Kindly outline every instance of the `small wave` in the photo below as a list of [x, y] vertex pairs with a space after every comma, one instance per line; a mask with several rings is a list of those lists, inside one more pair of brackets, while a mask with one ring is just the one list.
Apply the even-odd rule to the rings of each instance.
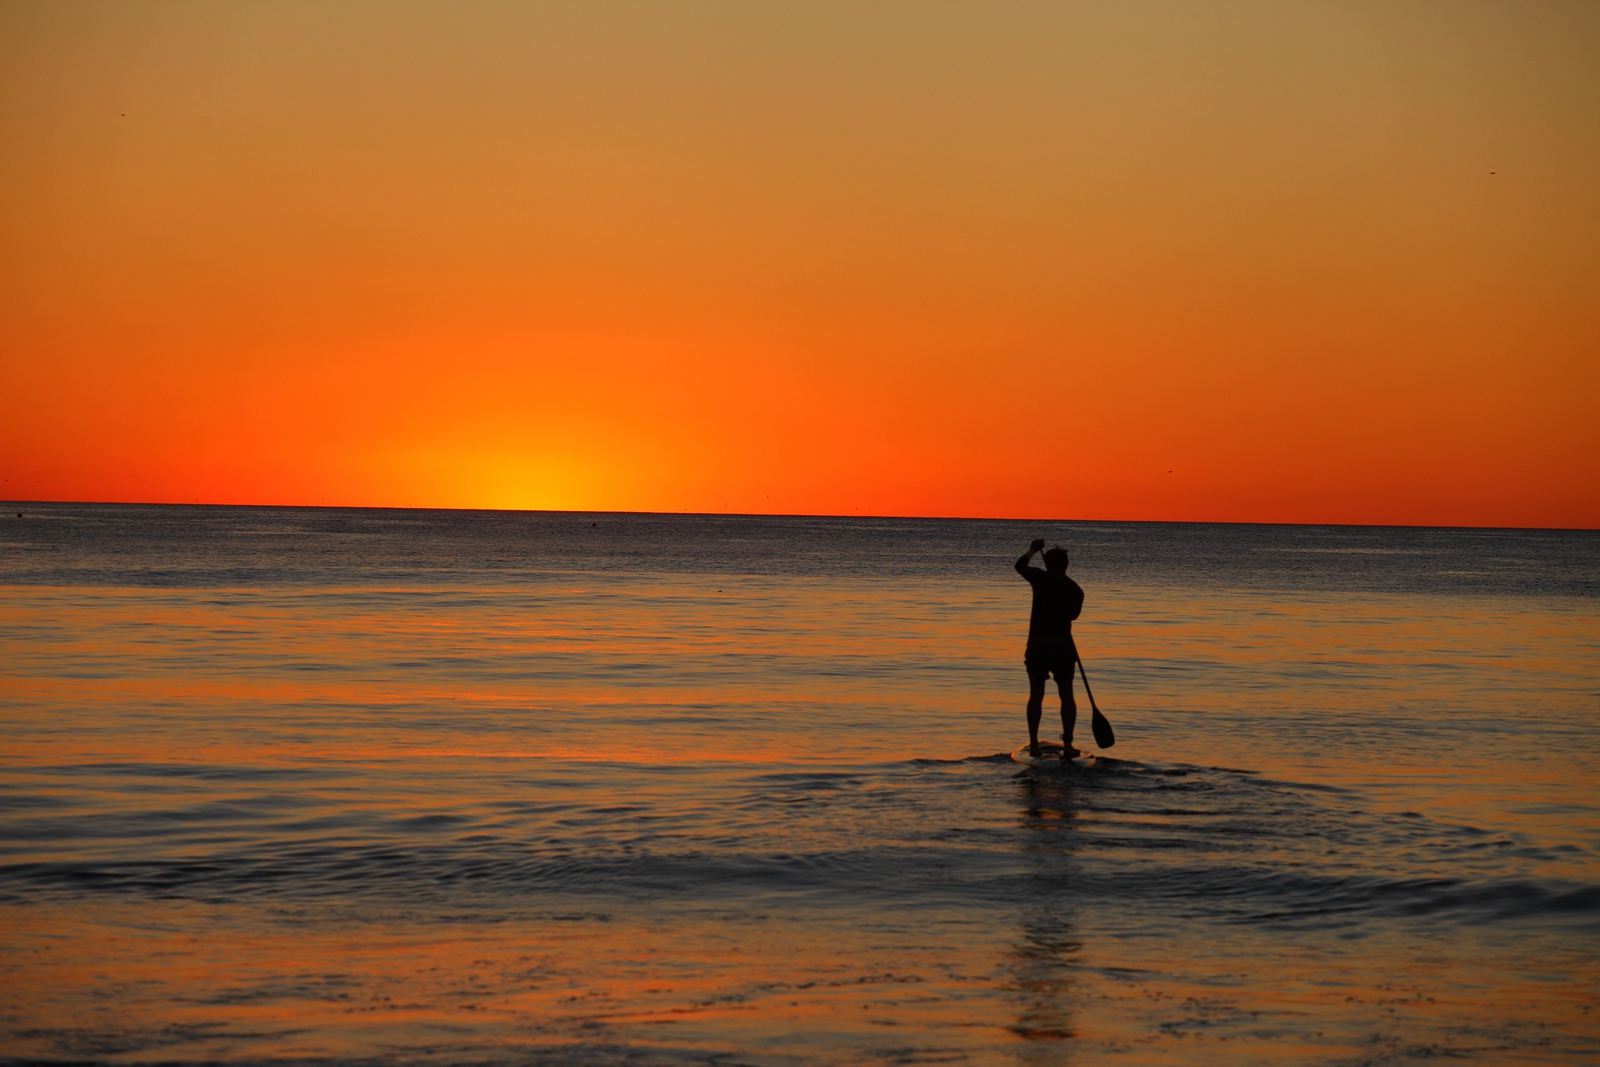
[[[1342, 925], [1368, 918], [1433, 918], [1467, 923], [1512, 922], [1560, 916], [1600, 916], [1600, 886], [1555, 880], [1501, 879], [1477, 881], [1454, 878], [1386, 878], [1370, 875], [1321, 875], [1299, 872], [1229, 870], [1176, 866], [1157, 873], [1138, 876], [1143, 892], [1204, 915], [1234, 923], [1257, 925]], [[1113, 879], [1104, 889], [1111, 893], [1134, 877]]]

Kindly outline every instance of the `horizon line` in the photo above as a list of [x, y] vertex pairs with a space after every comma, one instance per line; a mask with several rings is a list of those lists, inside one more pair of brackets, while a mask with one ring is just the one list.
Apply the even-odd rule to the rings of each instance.
[[1343, 522], [1297, 522], [1244, 520], [1140, 519], [982, 516], [958, 516], [874, 513], [687, 511], [602, 510], [382, 505], [319, 504], [282, 504], [160, 501], [24, 500], [0, 501], [8, 512], [14, 506], [93, 506], [329, 510], [441, 512], [519, 515], [593, 515], [794, 519], [888, 519], [953, 522], [1053, 522], [1060, 523], [1338, 527], [1386, 529], [1600, 532], [1600, 528], [1575, 526], [1482, 526], [1451, 524], [1422, 524]]

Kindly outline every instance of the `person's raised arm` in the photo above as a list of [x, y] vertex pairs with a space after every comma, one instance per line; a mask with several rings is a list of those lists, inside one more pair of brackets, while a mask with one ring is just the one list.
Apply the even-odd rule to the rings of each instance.
[[1043, 549], [1045, 542], [1042, 538], [1033, 540], [1027, 552], [1016, 561], [1015, 569], [1026, 578], [1032, 557]]

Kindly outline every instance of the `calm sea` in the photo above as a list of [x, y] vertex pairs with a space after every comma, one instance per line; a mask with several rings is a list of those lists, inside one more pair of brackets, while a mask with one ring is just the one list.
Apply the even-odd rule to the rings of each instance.
[[[83, 1063], [759, 1064], [1378, 1064], [1447, 1056], [1485, 1064], [1570, 1064], [1600, 1059], [1600, 534], [1587, 532], [21, 504], [0, 517], [0, 1061]], [[1027, 771], [1004, 756], [1025, 739], [1023, 649], [1030, 594], [1009, 567], [1034, 536], [1065, 542], [1087, 596], [1078, 644], [1119, 743], [1091, 770]]]

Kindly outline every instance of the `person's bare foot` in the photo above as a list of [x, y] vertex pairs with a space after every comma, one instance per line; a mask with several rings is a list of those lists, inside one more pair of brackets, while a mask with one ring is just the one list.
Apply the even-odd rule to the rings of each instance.
[[1040, 756], [1040, 747], [1038, 741], [1032, 741], [1028, 747], [1030, 757], [1037, 758]]

